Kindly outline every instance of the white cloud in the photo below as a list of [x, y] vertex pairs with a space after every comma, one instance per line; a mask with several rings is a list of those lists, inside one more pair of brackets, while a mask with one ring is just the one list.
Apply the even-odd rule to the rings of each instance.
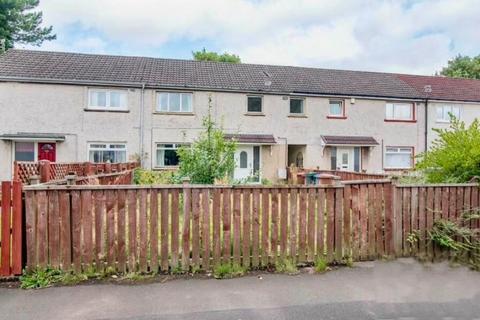
[[[42, 47], [60, 50], [115, 53], [115, 48], [126, 47], [133, 53], [151, 52], [151, 48], [168, 47], [172, 42], [191, 41], [211, 44], [230, 52], [238, 53], [245, 62], [315, 66], [331, 68], [343, 68], [431, 74], [445, 64], [448, 59], [459, 53], [474, 55], [480, 53], [480, 7], [477, 0], [425, 0], [421, 1], [367, 0], [320, 1], [308, 0], [301, 1], [281, 0], [252, 1], [240, 0], [184, 0], [168, 1], [146, 0], [84, 0], [80, 1], [42, 0], [40, 8], [44, 13], [45, 24], [52, 24], [59, 35], [57, 42], [47, 43]], [[183, 52], [189, 52], [194, 49], [186, 45]], [[78, 30], [72, 31], [74, 25]]]

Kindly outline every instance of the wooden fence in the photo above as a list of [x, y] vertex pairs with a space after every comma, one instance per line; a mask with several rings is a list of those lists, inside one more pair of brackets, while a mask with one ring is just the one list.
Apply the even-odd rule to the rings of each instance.
[[22, 187], [20, 182], [17, 181], [13, 182], [1, 182], [0, 205], [0, 230], [1, 234], [0, 251], [0, 276], [8, 276], [21, 274], [22, 270]]
[[79, 271], [93, 265], [99, 269], [112, 267], [119, 271], [163, 271], [180, 266], [185, 269], [193, 266], [209, 270], [214, 264], [232, 262], [254, 268], [268, 265], [280, 258], [290, 258], [298, 262], [313, 262], [317, 256], [325, 257], [329, 262], [340, 261], [346, 256], [359, 260], [373, 259], [380, 256], [393, 254], [393, 217], [391, 183], [385, 180], [372, 183], [353, 183], [337, 187], [260, 187], [182, 186], [148, 187], [132, 186], [100, 187], [90, 186], [26, 188], [27, 267], [48, 265]]
[[73, 173], [80, 177], [85, 177], [116, 172], [120, 172], [133, 169], [139, 166], [139, 163], [135, 162], [117, 163], [98, 163], [84, 162], [58, 163], [45, 161], [33, 162], [21, 162], [15, 161], [14, 166], [14, 180], [18, 180], [25, 184], [29, 184], [31, 176], [39, 176], [40, 182], [44, 183], [52, 181], [63, 180], [68, 174]]
[[305, 177], [307, 173], [314, 172], [320, 174], [328, 174], [340, 177], [340, 181], [350, 181], [365, 180], [384, 179], [388, 178], [388, 175], [384, 174], [367, 173], [359, 172], [348, 171], [336, 170], [326, 170], [299, 168], [287, 168], [287, 179], [289, 183], [296, 184], [305, 184], [306, 180]]
[[298, 263], [309, 263], [322, 256], [329, 262], [339, 262], [348, 257], [355, 261], [370, 260], [386, 256], [406, 256], [422, 252], [433, 254], [436, 250], [423, 237], [416, 245], [409, 242], [409, 235], [415, 230], [424, 235], [435, 219], [444, 218], [455, 219], [463, 209], [479, 206], [478, 186], [472, 184], [419, 186], [395, 186], [388, 180], [372, 181], [352, 181], [336, 186], [110, 186], [63, 186], [25, 187], [26, 217], [27, 266], [31, 268], [46, 265], [79, 271], [91, 267], [101, 270], [110, 267], [120, 272], [135, 271], [165, 271], [180, 267], [186, 270], [192, 267], [208, 270], [217, 264], [234, 262], [250, 268], [264, 267], [284, 258], [292, 259]]

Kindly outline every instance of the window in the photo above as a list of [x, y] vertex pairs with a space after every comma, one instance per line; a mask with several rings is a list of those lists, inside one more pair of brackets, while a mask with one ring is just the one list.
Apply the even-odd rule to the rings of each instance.
[[341, 118], [345, 117], [345, 113], [344, 104], [342, 100], [330, 100], [329, 103], [330, 109], [329, 113], [329, 117], [336, 117]]
[[304, 112], [304, 99], [292, 98], [290, 100], [290, 114], [303, 114]]
[[414, 120], [413, 113], [413, 111], [414, 105], [410, 103], [387, 103], [386, 106], [386, 120], [391, 120], [410, 121]]
[[157, 103], [156, 112], [170, 112], [175, 113], [188, 112], [192, 112], [192, 93], [168, 92], [157, 92]]
[[458, 106], [446, 105], [442, 105], [444, 106], [437, 106], [436, 111], [436, 118], [437, 122], [442, 122], [449, 123], [450, 121], [450, 114], [451, 114], [458, 119], [460, 118], [460, 110]]
[[386, 147], [385, 160], [385, 168], [396, 169], [408, 169], [413, 167], [413, 147]]
[[256, 96], [250, 96], [249, 95], [248, 100], [247, 112], [257, 113], [261, 113], [262, 111], [262, 97]]
[[89, 153], [89, 161], [97, 163], [107, 162], [111, 163], [115, 163], [126, 162], [126, 144], [108, 143], [92, 143], [88, 145]]
[[33, 142], [15, 142], [15, 161], [35, 161], [35, 143]]
[[93, 89], [89, 89], [88, 94], [88, 108], [97, 109], [125, 110], [127, 109], [127, 91], [121, 90], [115, 90]]
[[239, 167], [242, 168], [247, 168], [248, 158], [247, 152], [246, 151], [242, 151], [239, 156], [240, 160], [240, 164]]
[[178, 144], [157, 144], [156, 147], [156, 167], [161, 167], [178, 166], [179, 162], [179, 158], [177, 152], [178, 148], [182, 145]]

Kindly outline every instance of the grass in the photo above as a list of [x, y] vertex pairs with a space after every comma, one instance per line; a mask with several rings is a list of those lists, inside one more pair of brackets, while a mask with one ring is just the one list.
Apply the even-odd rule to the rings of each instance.
[[85, 274], [75, 274], [71, 272], [65, 272], [58, 269], [48, 267], [44, 268], [39, 267], [31, 271], [24, 271], [23, 275], [20, 278], [21, 284], [21, 288], [26, 289], [35, 289], [49, 287], [53, 285], [58, 283], [66, 285], [70, 285], [77, 284], [88, 279], [88, 276]]
[[327, 271], [328, 269], [328, 265], [327, 261], [323, 258], [322, 257], [318, 257], [315, 262], [314, 268], [316, 273], [323, 273]]
[[299, 272], [297, 266], [293, 260], [294, 259], [281, 259], [276, 262], [275, 267], [275, 271], [278, 273], [284, 273], [292, 275], [300, 273]]
[[246, 269], [241, 266], [237, 264], [218, 264], [214, 269], [214, 270], [213, 274], [216, 279], [225, 279], [243, 276], [246, 272]]

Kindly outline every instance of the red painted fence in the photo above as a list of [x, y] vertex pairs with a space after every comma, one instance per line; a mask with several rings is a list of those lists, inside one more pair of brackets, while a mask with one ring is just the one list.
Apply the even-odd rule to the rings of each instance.
[[8, 276], [21, 274], [22, 270], [22, 187], [21, 183], [17, 181], [11, 182], [1, 182], [0, 213], [0, 230], [1, 234], [0, 251], [0, 276]]

